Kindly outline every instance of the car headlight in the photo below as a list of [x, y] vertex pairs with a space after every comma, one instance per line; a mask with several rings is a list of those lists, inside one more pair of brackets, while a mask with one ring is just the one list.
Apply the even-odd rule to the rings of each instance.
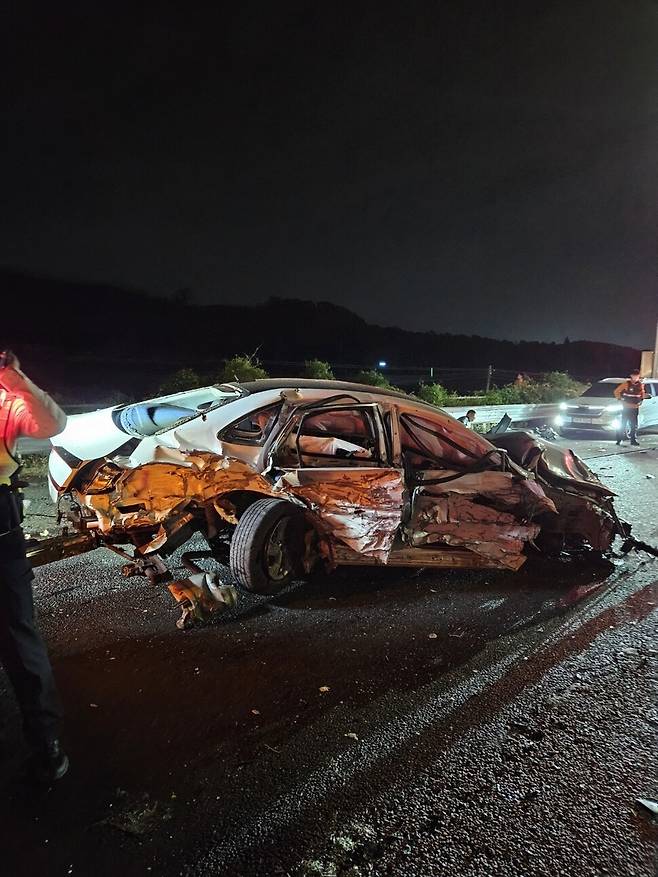
[[621, 418], [615, 418], [611, 423], [611, 427], [617, 430], [621, 427]]
[[610, 404], [605, 407], [605, 411], [610, 412], [618, 412], [622, 410], [622, 407], [620, 403], [612, 403], [614, 404]]
[[554, 419], [554, 425], [558, 426], [562, 426], [564, 422], [564, 418], [560, 415], [556, 415]]
[[562, 402], [560, 403], [559, 404], [559, 409], [562, 411], [568, 410], [567, 409], [568, 406], [566, 402]]

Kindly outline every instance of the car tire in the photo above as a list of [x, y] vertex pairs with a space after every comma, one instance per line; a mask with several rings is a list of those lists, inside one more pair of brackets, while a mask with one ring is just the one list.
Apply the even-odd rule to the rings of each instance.
[[302, 511], [286, 500], [263, 498], [250, 505], [240, 519], [233, 534], [230, 547], [230, 568], [233, 576], [241, 587], [253, 593], [268, 595], [276, 594], [301, 572], [304, 546], [305, 520]]

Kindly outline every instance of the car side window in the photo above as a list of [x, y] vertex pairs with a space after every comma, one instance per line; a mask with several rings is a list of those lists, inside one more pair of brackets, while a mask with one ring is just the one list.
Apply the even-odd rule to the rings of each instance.
[[287, 467], [296, 467], [376, 466], [381, 464], [379, 457], [378, 441], [369, 413], [359, 409], [328, 409], [310, 413], [299, 420], [290, 433], [280, 451], [278, 464]]
[[274, 425], [281, 409], [281, 403], [277, 403], [248, 414], [231, 424], [218, 434], [219, 439], [228, 443], [260, 446], [264, 444]]

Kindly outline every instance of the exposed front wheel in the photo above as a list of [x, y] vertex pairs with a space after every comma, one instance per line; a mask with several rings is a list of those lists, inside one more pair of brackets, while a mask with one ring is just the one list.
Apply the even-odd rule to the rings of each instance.
[[262, 594], [275, 594], [301, 572], [304, 547], [305, 522], [303, 513], [294, 505], [284, 500], [265, 498], [255, 502], [244, 512], [233, 534], [230, 549], [230, 566], [232, 574], [240, 585], [251, 592]]

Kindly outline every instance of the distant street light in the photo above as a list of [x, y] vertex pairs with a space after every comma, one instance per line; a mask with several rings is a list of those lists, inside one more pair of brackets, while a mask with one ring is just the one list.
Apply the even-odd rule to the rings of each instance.
[[387, 362], [383, 360], [380, 360], [378, 363], [378, 367], [383, 368], [384, 368], [387, 366]]

